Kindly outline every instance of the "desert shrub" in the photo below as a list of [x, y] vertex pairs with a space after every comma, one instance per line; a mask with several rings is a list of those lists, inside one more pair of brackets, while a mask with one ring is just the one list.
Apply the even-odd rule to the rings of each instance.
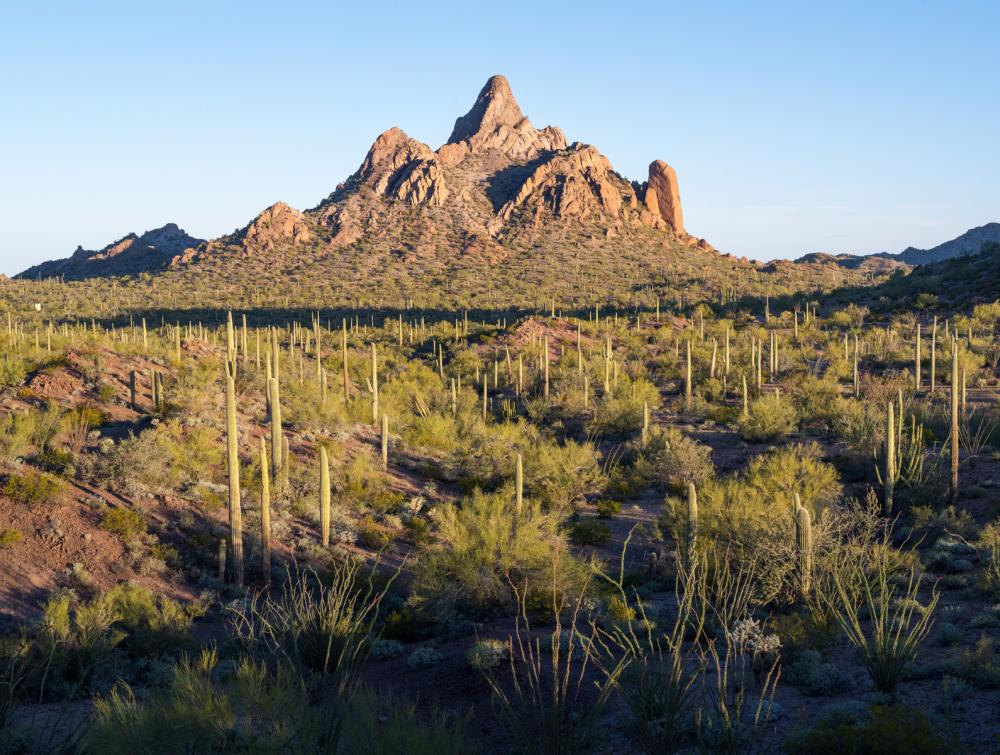
[[596, 519], [579, 519], [569, 524], [569, 533], [573, 541], [580, 545], [599, 546], [609, 542], [612, 535], [610, 527], [603, 522]]
[[354, 697], [346, 720], [342, 740], [345, 752], [368, 753], [372, 755], [396, 755], [401, 752], [410, 755], [469, 755], [477, 750], [467, 738], [465, 732], [468, 719], [450, 716], [433, 706], [425, 715], [418, 716], [415, 704], [398, 701], [390, 695], [363, 690]]
[[112, 627], [123, 629], [126, 635], [123, 646], [132, 657], [141, 658], [166, 654], [174, 654], [186, 648], [190, 641], [189, 631], [194, 619], [203, 613], [203, 609], [199, 604], [183, 605], [163, 596], [155, 596], [148, 589], [127, 581], [112, 588], [95, 599], [94, 604], [112, 618]]
[[412, 669], [417, 670], [422, 670], [434, 667], [440, 665], [444, 659], [442, 654], [434, 648], [427, 646], [416, 648], [407, 659], [407, 666]]
[[793, 735], [785, 745], [785, 751], [793, 755], [944, 755], [954, 752], [956, 743], [942, 733], [938, 724], [920, 710], [899, 706], [877, 706], [868, 711], [854, 711], [828, 714], [813, 729]]
[[748, 466], [745, 475], [745, 482], [756, 494], [759, 499], [775, 498], [787, 506], [787, 511], [792, 511], [793, 494], [798, 493], [802, 506], [817, 512], [831, 504], [841, 493], [837, 473], [833, 466], [824, 461], [821, 447], [815, 443], [785, 445], [766, 454], [755, 457]]
[[387, 546], [391, 541], [392, 537], [391, 532], [376, 522], [374, 518], [370, 515], [366, 515], [357, 528], [358, 540], [361, 544], [374, 550], [381, 550]]
[[160, 438], [155, 430], [149, 428], [138, 435], [130, 435], [117, 443], [106, 453], [98, 456], [92, 475], [94, 482], [102, 485], [106, 484], [117, 492], [133, 497], [159, 489], [170, 481], [173, 475], [170, 455], [160, 442]]
[[64, 487], [56, 478], [44, 473], [30, 472], [26, 474], [13, 473], [9, 475], [0, 491], [8, 498], [32, 508], [48, 503], [53, 503], [55, 498], [63, 491]]
[[813, 650], [803, 650], [794, 661], [784, 666], [782, 670], [782, 677], [784, 681], [800, 688], [805, 694], [813, 696], [836, 695], [849, 690], [851, 685], [849, 676], [843, 672], [837, 664], [823, 662], [820, 652]]
[[415, 606], [439, 619], [444, 619], [457, 609], [477, 616], [513, 606], [512, 585], [527, 579], [532, 584], [543, 581], [553, 548], [565, 547], [556, 516], [533, 508], [518, 516], [512, 504], [512, 496], [504, 493], [484, 494], [478, 491], [458, 504], [438, 506], [431, 514], [437, 528], [437, 540], [424, 548], [416, 564], [412, 599]]
[[700, 443], [674, 427], [654, 428], [643, 454], [647, 456], [652, 467], [650, 471], [652, 478], [667, 488], [678, 492], [686, 490], [689, 483], [699, 484], [711, 478], [716, 473], [711, 458], [711, 449], [708, 445]]
[[469, 667], [475, 670], [484, 671], [498, 668], [508, 655], [508, 645], [503, 641], [495, 639], [483, 639], [478, 641], [466, 651], [466, 660]]
[[[801, 504], [815, 514], [832, 504], [841, 492], [836, 470], [823, 460], [821, 449], [816, 443], [785, 445], [758, 456], [751, 461], [744, 473], [725, 478], [710, 480], [699, 488], [699, 526], [707, 531], [727, 535], [742, 530], [757, 529], [767, 532], [787, 528], [792, 522], [794, 494], [798, 493]], [[684, 501], [667, 502], [669, 510], [675, 516], [684, 515]]]
[[117, 536], [126, 543], [133, 541], [145, 532], [146, 526], [144, 519], [139, 512], [125, 508], [111, 508], [106, 511], [101, 522], [101, 528]]
[[1000, 661], [992, 639], [985, 635], [979, 638], [975, 647], [970, 649], [965, 649], [942, 662], [942, 670], [947, 674], [964, 680], [977, 687], [992, 689], [1000, 689]]
[[606, 480], [599, 465], [599, 452], [590, 444], [567, 440], [563, 446], [550, 442], [541, 443], [524, 457], [525, 495], [546, 510], [564, 514], [591, 495], [598, 494], [603, 490]]
[[614, 499], [602, 499], [597, 502], [596, 507], [599, 517], [603, 519], [611, 519], [621, 511], [621, 501]]
[[754, 442], [773, 441], [784, 437], [796, 429], [797, 415], [794, 407], [788, 399], [777, 394], [767, 394], [757, 399], [750, 404], [747, 417], [741, 420], [739, 427], [740, 436], [745, 440]]
[[390, 659], [402, 655], [405, 649], [402, 643], [393, 639], [378, 638], [373, 641], [371, 648], [371, 657], [378, 660]]
[[0, 549], [8, 548], [15, 544], [20, 543], [23, 539], [23, 534], [18, 530], [11, 528], [0, 529]]

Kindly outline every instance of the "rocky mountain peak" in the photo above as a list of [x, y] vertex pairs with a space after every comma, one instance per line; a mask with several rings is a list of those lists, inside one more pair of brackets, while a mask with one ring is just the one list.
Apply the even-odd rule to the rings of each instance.
[[471, 138], [481, 133], [491, 133], [501, 126], [516, 127], [524, 118], [506, 78], [501, 75], [493, 75], [479, 93], [471, 111], [457, 119], [448, 143], [453, 144]]
[[455, 164], [469, 155], [495, 150], [515, 159], [532, 159], [543, 152], [564, 149], [568, 145], [565, 136], [559, 128], [550, 126], [541, 130], [535, 129], [521, 111], [506, 78], [495, 74], [487, 81], [469, 112], [458, 118], [448, 142], [439, 149], [438, 156], [447, 164]]

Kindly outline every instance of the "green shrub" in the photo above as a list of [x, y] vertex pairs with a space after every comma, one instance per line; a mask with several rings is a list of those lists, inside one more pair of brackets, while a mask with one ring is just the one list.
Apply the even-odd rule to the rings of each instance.
[[512, 491], [490, 494], [476, 493], [457, 504], [437, 506], [430, 515], [437, 526], [437, 540], [423, 548], [415, 566], [412, 601], [414, 606], [440, 620], [446, 619], [456, 608], [472, 616], [514, 607], [512, 585], [528, 580], [532, 584], [544, 585], [553, 550], [565, 547], [556, 516], [531, 507], [519, 516], [514, 512]]
[[574, 542], [581, 545], [599, 546], [608, 543], [612, 536], [610, 527], [604, 522], [594, 519], [581, 519], [571, 523], [569, 527], [570, 535]]
[[64, 487], [60, 481], [44, 473], [32, 473], [24, 474], [12, 473], [7, 479], [2, 489], [3, 495], [17, 502], [33, 508], [46, 503], [51, 503], [63, 491]]
[[621, 502], [614, 499], [602, 499], [597, 502], [596, 506], [599, 517], [603, 519], [611, 519], [621, 511]]
[[126, 543], [132, 542], [145, 532], [146, 526], [144, 519], [139, 512], [125, 508], [111, 508], [105, 512], [101, 522], [101, 528], [117, 536]]
[[788, 399], [773, 393], [762, 396], [751, 403], [749, 409], [748, 416], [741, 421], [739, 427], [740, 436], [745, 440], [755, 442], [773, 441], [786, 436], [796, 429], [797, 415], [794, 407]]
[[9, 547], [22, 541], [23, 539], [23, 534], [18, 530], [10, 528], [0, 529], [0, 549]]
[[791, 736], [785, 745], [785, 751], [791, 755], [948, 755], [956, 751], [956, 744], [941, 733], [939, 726], [920, 710], [899, 706], [877, 706], [859, 721], [857, 716], [838, 714], [829, 715], [818, 723], [812, 730]]

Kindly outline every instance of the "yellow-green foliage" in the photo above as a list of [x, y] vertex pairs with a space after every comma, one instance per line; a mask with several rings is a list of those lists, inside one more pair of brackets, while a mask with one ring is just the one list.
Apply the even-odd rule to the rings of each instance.
[[749, 415], [739, 423], [739, 431], [742, 438], [749, 441], [773, 441], [783, 437], [795, 430], [797, 422], [797, 415], [794, 407], [788, 398], [772, 393], [768, 393], [752, 402], [749, 407]]
[[[477, 491], [457, 504], [442, 505], [431, 512], [437, 531], [437, 541], [423, 549], [417, 561], [413, 595], [414, 606], [438, 618], [446, 618], [455, 608], [481, 615], [497, 609], [511, 609], [514, 599], [511, 582], [520, 587], [525, 579], [533, 587], [546, 588], [546, 573], [550, 565], [554, 549], [567, 547], [558, 527], [558, 517], [532, 508], [518, 517], [514, 511], [512, 490], [489, 495]], [[572, 571], [567, 568], [560, 571], [568, 574]]]
[[13, 473], [9, 475], [0, 492], [7, 497], [30, 508], [45, 504], [55, 503], [64, 486], [58, 479], [44, 473], [29, 472], [25, 474]]
[[822, 459], [822, 452], [818, 444], [810, 443], [781, 447], [753, 459], [744, 473], [709, 481], [699, 489], [699, 528], [720, 534], [745, 528], [762, 530], [785, 529], [791, 525], [793, 513], [793, 494], [798, 493], [802, 504], [815, 515], [837, 499], [840, 493], [840, 485], [836, 470]]
[[145, 523], [140, 513], [126, 508], [111, 508], [105, 512], [101, 522], [101, 528], [117, 536], [127, 543], [131, 542], [145, 532]]

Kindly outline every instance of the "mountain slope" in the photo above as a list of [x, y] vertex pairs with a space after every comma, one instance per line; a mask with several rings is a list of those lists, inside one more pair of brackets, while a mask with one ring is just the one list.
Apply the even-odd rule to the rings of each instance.
[[141, 236], [131, 233], [97, 251], [85, 250], [81, 246], [68, 258], [45, 262], [23, 271], [18, 277], [30, 279], [37, 278], [63, 277], [67, 279], [81, 279], [96, 276], [109, 276], [135, 274], [168, 268], [174, 257], [204, 242], [189, 235], [174, 223], [168, 223], [162, 227], [145, 232]]
[[911, 247], [895, 255], [889, 255], [911, 265], [920, 265], [979, 253], [984, 243], [989, 242], [1000, 242], [1000, 223], [993, 222], [969, 230], [954, 239], [945, 242], [929, 249], [918, 249]]
[[[957, 237], [929, 249], [918, 249], [912, 246], [899, 253], [879, 252], [865, 255], [812, 253], [804, 255], [794, 261], [807, 263], [821, 260], [835, 263], [847, 268], [856, 269], [862, 266], [877, 267], [884, 271], [889, 271], [894, 268], [922, 265], [979, 253], [984, 244], [989, 242], [1000, 243], [1000, 223], [992, 222], [969, 230]], [[888, 265], [877, 262], [884, 259]]]

